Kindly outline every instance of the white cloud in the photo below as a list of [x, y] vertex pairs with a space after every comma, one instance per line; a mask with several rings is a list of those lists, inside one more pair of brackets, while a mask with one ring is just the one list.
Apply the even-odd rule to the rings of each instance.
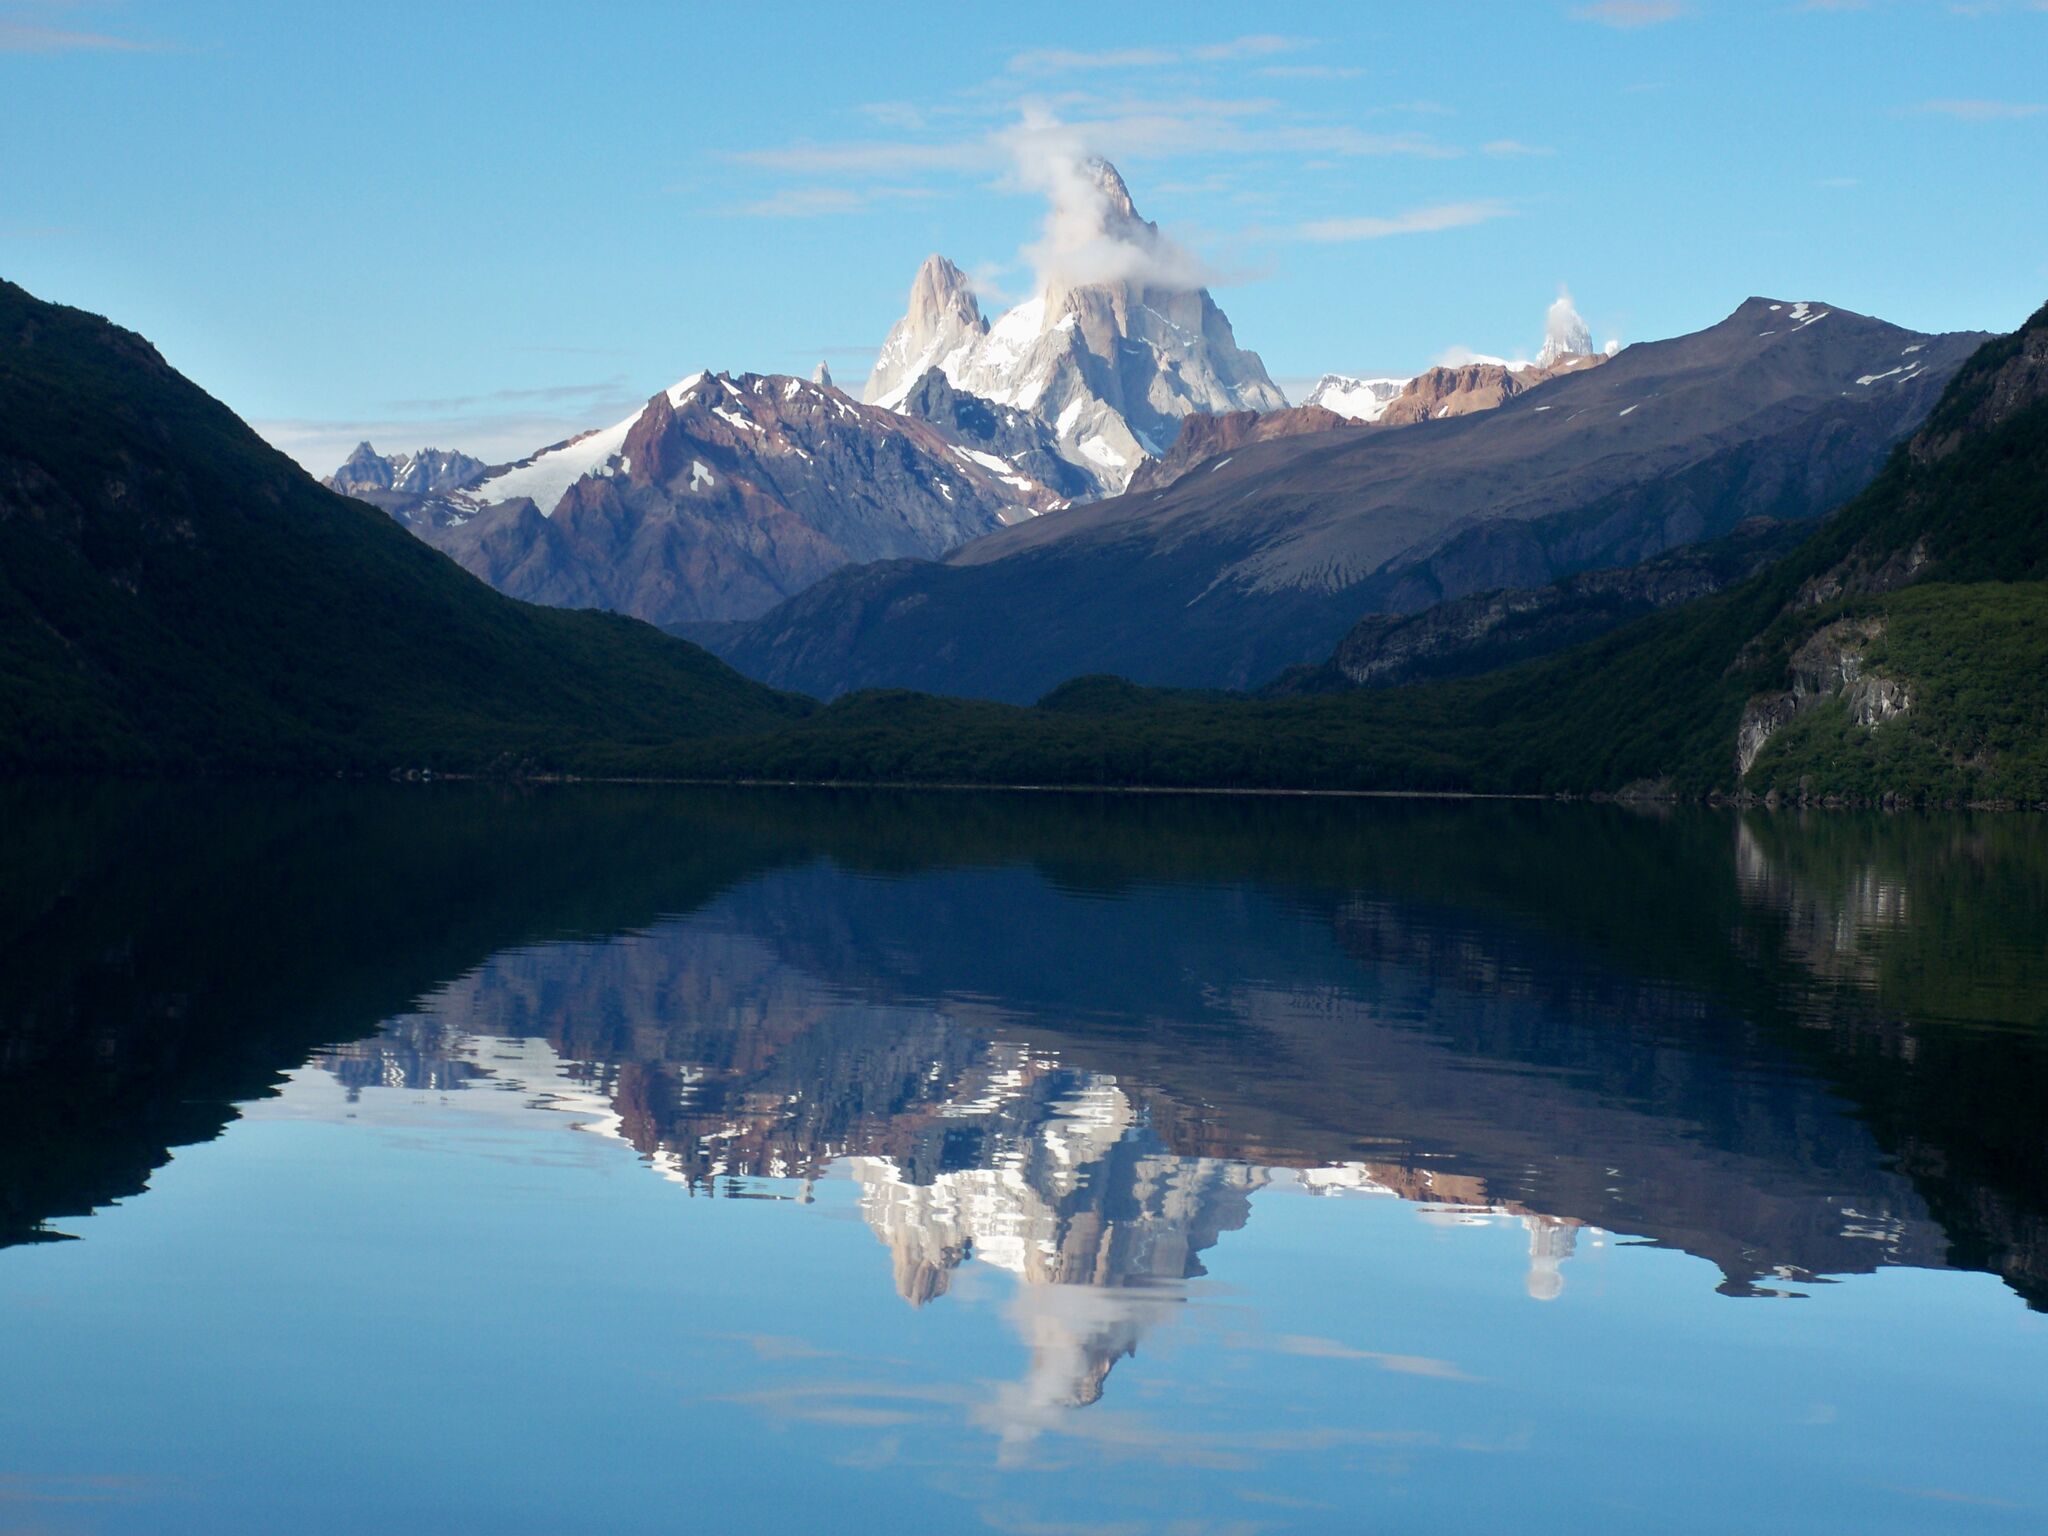
[[1545, 347], [1554, 346], [1560, 351], [1583, 352], [1590, 336], [1589, 329], [1577, 309], [1568, 287], [1560, 285], [1558, 297], [1546, 312], [1545, 327]]
[[927, 200], [937, 195], [928, 188], [884, 186], [849, 187], [837, 186], [806, 186], [782, 189], [740, 207], [735, 211], [743, 215], [778, 218], [804, 218], [864, 212], [879, 204]]
[[1502, 139], [1487, 142], [1480, 147], [1483, 154], [1496, 157], [1523, 157], [1552, 155], [1556, 152], [1552, 147], [1535, 145], [1512, 139]]
[[1594, 2], [1577, 6], [1570, 11], [1572, 18], [1621, 29], [1633, 29], [1670, 22], [1686, 14], [1687, 8], [1680, 0], [1594, 0]]
[[1362, 67], [1319, 64], [1296, 64], [1292, 65], [1270, 65], [1259, 68], [1256, 72], [1261, 78], [1284, 79], [1321, 79], [1330, 80], [1359, 78], [1367, 73]]
[[1048, 208], [1040, 238], [1021, 253], [1037, 274], [1040, 286], [1056, 281], [1074, 284], [1123, 281], [1174, 289], [1191, 289], [1211, 280], [1203, 262], [1149, 225], [1134, 221], [1116, 205], [1084, 131], [1040, 111], [1033, 111], [1001, 137], [1012, 158], [1012, 175], [1017, 184], [1046, 196]]
[[1512, 209], [1501, 200], [1480, 200], [1435, 205], [1411, 210], [1392, 216], [1363, 216], [1314, 220], [1295, 226], [1290, 233], [1294, 238], [1310, 242], [1331, 243], [1371, 240], [1401, 235], [1437, 232], [1481, 223], [1511, 215]]
[[1309, 47], [1309, 40], [1257, 33], [1219, 43], [1184, 47], [1152, 46], [1096, 50], [1045, 48], [1023, 51], [1010, 58], [1007, 67], [1011, 73], [1030, 75], [1169, 67], [1197, 63], [1215, 63], [1271, 56]]
[[109, 52], [147, 52], [166, 51], [171, 45], [106, 34], [67, 30], [23, 21], [0, 19], [0, 53], [52, 53], [90, 51]]

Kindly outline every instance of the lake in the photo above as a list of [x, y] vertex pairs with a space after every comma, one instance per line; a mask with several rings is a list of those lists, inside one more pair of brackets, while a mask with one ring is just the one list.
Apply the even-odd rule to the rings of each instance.
[[1048, 1536], [1263, 1532], [2023, 1532], [2048, 1528], [2048, 829], [2040, 817], [1266, 798], [433, 786], [0, 786], [0, 1533], [989, 1531]]

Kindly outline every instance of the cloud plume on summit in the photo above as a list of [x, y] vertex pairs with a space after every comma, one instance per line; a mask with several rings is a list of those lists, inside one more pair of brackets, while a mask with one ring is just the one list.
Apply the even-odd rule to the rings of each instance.
[[1178, 291], [1200, 289], [1213, 279], [1205, 263], [1138, 216], [1118, 172], [1090, 149], [1081, 130], [1035, 108], [999, 137], [1010, 158], [1013, 184], [1043, 194], [1048, 204], [1039, 239], [1023, 248], [1022, 257], [1035, 271], [1039, 288], [1118, 282]]
[[1536, 357], [1539, 366], [1549, 366], [1559, 358], [1568, 355], [1591, 355], [1594, 350], [1590, 328], [1577, 310], [1568, 286], [1560, 285], [1558, 297], [1546, 311], [1544, 342]]

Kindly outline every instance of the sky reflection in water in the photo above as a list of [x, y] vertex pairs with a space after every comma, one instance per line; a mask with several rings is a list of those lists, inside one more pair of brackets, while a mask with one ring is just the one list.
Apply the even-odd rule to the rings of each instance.
[[2036, 1530], [2048, 1368], [2042, 1133], [2048, 846], [2026, 818], [1658, 817], [1602, 808], [595, 792], [517, 799], [459, 790], [42, 802], [10, 888], [0, 1083], [8, 1250], [0, 1253], [0, 1531], [988, 1529], [1023, 1532], [1485, 1530], [1532, 1517], [1587, 1529]]

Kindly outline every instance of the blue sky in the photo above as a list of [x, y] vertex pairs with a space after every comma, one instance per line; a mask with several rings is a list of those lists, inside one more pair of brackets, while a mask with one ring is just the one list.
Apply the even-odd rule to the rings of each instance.
[[926, 253], [943, 250], [1003, 298], [1027, 292], [1045, 204], [1018, 166], [1019, 123], [1051, 124], [1118, 161], [1143, 212], [1199, 258], [1244, 344], [1294, 393], [1321, 370], [1413, 372], [1456, 346], [1516, 356], [1536, 347], [1548, 304], [1567, 283], [1599, 340], [1657, 338], [1709, 325], [1750, 293], [1823, 300], [1925, 329], [2011, 328], [2048, 295], [2048, 0], [1564, 0], [1303, 4], [1272, 13], [1184, 4], [950, 6], [615, 4], [261, 6], [220, 0], [0, 0], [0, 275], [129, 324], [275, 440], [323, 470], [366, 434], [388, 451], [431, 443], [502, 456], [611, 419], [697, 367], [805, 372], [821, 355], [856, 385]]

